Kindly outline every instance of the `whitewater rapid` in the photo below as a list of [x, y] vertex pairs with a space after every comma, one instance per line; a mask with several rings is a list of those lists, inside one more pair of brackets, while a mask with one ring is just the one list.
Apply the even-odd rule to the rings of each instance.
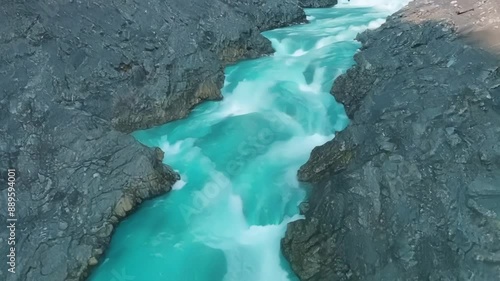
[[307, 160], [312, 149], [333, 138], [335, 133], [349, 124], [343, 108], [329, 92], [334, 79], [354, 64], [353, 56], [360, 44], [354, 41], [356, 34], [366, 29], [379, 27], [387, 16], [405, 3], [396, 1], [353, 0], [328, 9], [307, 9], [309, 23], [263, 33], [271, 41], [276, 52], [273, 56], [241, 62], [227, 68], [222, 102], [206, 102], [195, 109], [188, 118], [148, 130], [135, 132], [134, 136], [147, 146], [159, 146], [165, 153], [164, 162], [178, 171], [182, 179], [174, 185], [172, 192], [143, 204], [139, 210], [120, 224], [103, 261], [89, 278], [93, 281], [288, 281], [297, 279], [280, 253], [280, 241], [285, 232], [287, 223], [300, 218], [298, 206], [306, 195], [306, 189], [296, 179], [296, 171]]

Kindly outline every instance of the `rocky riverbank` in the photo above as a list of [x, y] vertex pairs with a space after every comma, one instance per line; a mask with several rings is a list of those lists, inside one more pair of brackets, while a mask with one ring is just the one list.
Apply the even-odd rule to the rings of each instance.
[[500, 280], [500, 37], [500, 2], [492, 0], [473, 1], [415, 0], [390, 18], [381, 28], [357, 36], [364, 46], [355, 57], [357, 65], [336, 80], [332, 93], [346, 108], [352, 123], [333, 140], [313, 151], [309, 161], [299, 171], [299, 179], [313, 183], [311, 198], [302, 207], [306, 219], [291, 223], [282, 244], [283, 251], [302, 281], [337, 280]]
[[[159, 149], [151, 150], [141, 145], [126, 133], [185, 117], [194, 106], [205, 100], [221, 99], [220, 91], [224, 78], [223, 67], [238, 60], [255, 57], [272, 52], [270, 43], [260, 35], [260, 31], [305, 21], [305, 15], [296, 0], [216, 1], [195, 0], [191, 1], [171, 0], [170, 1], [6, 1], [0, 12], [0, 131], [1, 202], [7, 202], [6, 168], [16, 168], [17, 221], [15, 274], [8, 273], [4, 261], [0, 271], [0, 280], [25, 280], [48, 281], [84, 279], [90, 267], [96, 264], [109, 242], [114, 225], [143, 200], [167, 192], [178, 178], [176, 173], [162, 164], [163, 154]], [[3, 231], [0, 237], [1, 256], [7, 256], [7, 234]], [[6, 222], [5, 209], [0, 215], [0, 220]]]

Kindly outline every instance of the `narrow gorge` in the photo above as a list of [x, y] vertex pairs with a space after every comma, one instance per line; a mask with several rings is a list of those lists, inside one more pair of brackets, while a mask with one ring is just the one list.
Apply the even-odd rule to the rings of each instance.
[[239, 62], [227, 68], [222, 101], [204, 103], [196, 108], [187, 118], [158, 127], [133, 133], [138, 140], [150, 147], [158, 147], [165, 152], [164, 162], [176, 169], [181, 178], [169, 194], [148, 202], [118, 227], [106, 256], [89, 281], [108, 281], [117, 273], [143, 280], [206, 280], [247, 281], [262, 280], [285, 281], [298, 280], [281, 254], [280, 243], [289, 222], [299, 219], [299, 204], [305, 198], [306, 188], [300, 185], [296, 177], [297, 170], [307, 159], [313, 148], [326, 142], [346, 126], [348, 121], [342, 105], [337, 103], [329, 93], [334, 79], [353, 64], [353, 56], [360, 44], [353, 40], [357, 33], [380, 25], [394, 7], [380, 6], [371, 7], [354, 1], [339, 4], [334, 8], [306, 10], [308, 23], [265, 32], [276, 52], [271, 56]]

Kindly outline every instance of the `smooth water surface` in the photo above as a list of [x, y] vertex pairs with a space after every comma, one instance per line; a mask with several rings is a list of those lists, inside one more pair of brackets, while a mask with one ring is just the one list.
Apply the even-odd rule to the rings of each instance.
[[360, 44], [353, 40], [358, 32], [380, 25], [392, 9], [363, 7], [362, 0], [353, 3], [332, 8], [306, 10], [311, 23], [265, 32], [265, 36], [271, 40], [276, 52], [274, 56], [241, 62], [226, 69], [226, 80], [223, 90], [224, 100], [220, 102], [208, 102], [196, 108], [188, 118], [134, 134], [137, 139], [148, 146], [159, 146], [165, 153], [164, 162], [178, 171], [182, 178], [169, 194], [147, 202], [135, 213], [120, 224], [115, 233], [103, 263], [92, 273], [91, 281], [284, 281], [297, 279], [280, 253], [280, 240], [283, 236], [288, 222], [298, 219], [298, 205], [306, 197], [306, 190], [297, 182], [296, 171], [306, 161], [312, 149], [333, 138], [335, 132], [343, 129], [348, 123], [343, 107], [329, 94], [333, 79], [354, 64], [353, 56]]

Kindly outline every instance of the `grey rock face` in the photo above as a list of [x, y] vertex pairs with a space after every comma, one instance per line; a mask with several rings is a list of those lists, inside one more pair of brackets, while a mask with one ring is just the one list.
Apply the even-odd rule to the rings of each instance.
[[[293, 268], [303, 281], [336, 280], [500, 280], [500, 58], [498, 54], [499, 30], [494, 27], [500, 24], [499, 3], [495, 1], [433, 1], [415, 0], [405, 9], [393, 16], [379, 30], [363, 33], [358, 38], [363, 44], [362, 50], [355, 57], [357, 64], [336, 81], [332, 93], [344, 104], [352, 121], [348, 128], [327, 144], [314, 149], [308, 162], [299, 170], [299, 179], [313, 183], [312, 195], [304, 205], [305, 219], [291, 224], [282, 243], [285, 256], [290, 260]], [[496, 34], [493, 39], [483, 34]]]
[[[224, 77], [224, 66], [237, 60], [255, 57], [272, 51], [270, 43], [260, 35], [258, 31], [304, 21], [305, 17], [296, 0], [265, 0], [245, 1], [212, 0], [95, 1], [30, 0], [26, 1], [3, 1], [0, 16], [0, 206], [7, 202], [7, 168], [17, 169], [17, 254], [16, 275], [8, 273], [3, 258], [0, 270], [0, 280], [30, 280], [37, 281], [82, 280], [106, 248], [114, 225], [141, 201], [166, 192], [178, 178], [177, 174], [161, 163], [162, 153], [142, 146], [126, 133], [184, 117], [192, 107], [204, 100], [221, 98], [220, 91]], [[0, 238], [0, 256], [7, 256], [6, 232], [2, 231]], [[1, 210], [0, 221], [6, 222], [6, 211]]]
[[311, 8], [328, 7], [336, 5], [339, 2], [336, 0], [299, 0], [299, 4], [303, 7], [306, 8]]

